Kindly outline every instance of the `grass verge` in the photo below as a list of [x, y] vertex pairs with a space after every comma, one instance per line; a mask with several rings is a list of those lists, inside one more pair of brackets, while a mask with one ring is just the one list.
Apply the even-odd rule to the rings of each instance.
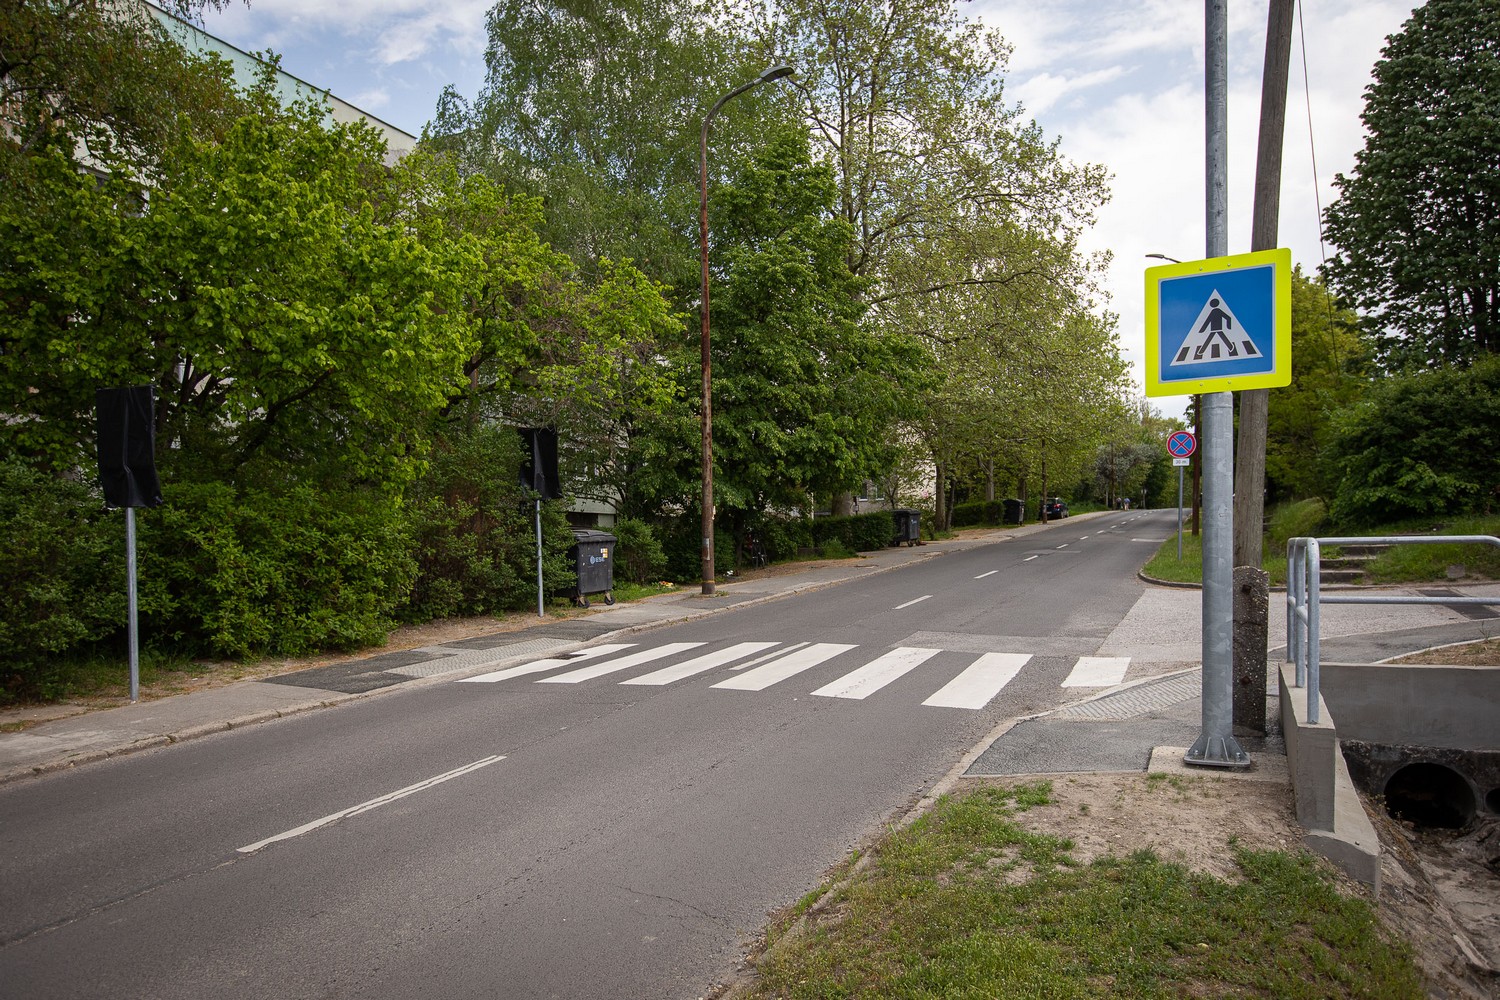
[[[1483, 544], [1414, 544], [1394, 546], [1365, 566], [1366, 577], [1373, 583], [1447, 582], [1453, 579], [1500, 579], [1500, 547]], [[1177, 542], [1175, 530], [1143, 569], [1146, 575], [1159, 580], [1196, 584], [1202, 581], [1201, 536], [1194, 536], [1184, 526], [1181, 559], [1177, 558]], [[1360, 535], [1486, 535], [1500, 537], [1500, 516], [1458, 518], [1445, 522], [1404, 522], [1356, 533]], [[1278, 538], [1274, 524], [1271, 536], [1265, 540], [1262, 565], [1270, 576], [1273, 587], [1286, 585], [1286, 538]], [[1342, 533], [1322, 525], [1314, 533], [1329, 537]], [[1336, 549], [1324, 548], [1324, 557], [1336, 554]]]
[[1112, 997], [1419, 998], [1426, 994], [1409, 948], [1381, 925], [1366, 900], [1341, 894], [1324, 868], [1307, 854], [1236, 849], [1237, 880], [1223, 880], [1163, 861], [1149, 850], [1080, 865], [1071, 858], [1069, 840], [1029, 832], [1014, 820], [1018, 813], [1049, 801], [1050, 782], [1031, 782], [1007, 788], [987, 786], [943, 799], [924, 818], [887, 836], [863, 869], [801, 903], [769, 934], [767, 950], [757, 963], [759, 980], [739, 995], [749, 997], [824, 998]]

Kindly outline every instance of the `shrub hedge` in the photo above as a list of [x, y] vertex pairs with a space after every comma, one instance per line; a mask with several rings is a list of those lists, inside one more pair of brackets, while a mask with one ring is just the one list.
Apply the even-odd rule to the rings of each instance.
[[61, 656], [83, 654], [123, 634], [126, 620], [125, 535], [123, 511], [106, 512], [101, 495], [89, 487], [38, 472], [21, 460], [0, 461], [0, 703], [21, 698], [55, 698], [67, 694], [57, 661]]

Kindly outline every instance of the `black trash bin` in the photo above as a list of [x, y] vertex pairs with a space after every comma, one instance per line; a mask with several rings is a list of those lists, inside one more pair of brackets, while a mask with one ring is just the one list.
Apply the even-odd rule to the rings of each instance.
[[1020, 525], [1024, 523], [1024, 504], [1020, 499], [1010, 498], [1003, 501], [1004, 510], [1003, 515], [1003, 523], [1010, 525]]
[[915, 545], [920, 544], [920, 511], [912, 509], [893, 509], [892, 514], [896, 530], [896, 534], [892, 544], [898, 545], [904, 542], [909, 545]]
[[573, 596], [576, 605], [586, 608], [590, 606], [589, 595], [603, 593], [605, 605], [613, 605], [615, 601], [612, 593], [614, 552], [617, 539], [611, 534], [593, 529], [574, 529], [575, 543], [570, 550], [577, 578]]

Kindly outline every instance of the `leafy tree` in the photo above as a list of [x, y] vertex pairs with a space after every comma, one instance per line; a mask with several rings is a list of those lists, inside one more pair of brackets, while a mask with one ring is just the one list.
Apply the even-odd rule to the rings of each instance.
[[1269, 394], [1266, 470], [1267, 491], [1274, 500], [1299, 499], [1328, 494], [1337, 482], [1330, 482], [1328, 456], [1333, 438], [1336, 415], [1362, 397], [1370, 387], [1364, 371], [1368, 362], [1369, 345], [1358, 333], [1358, 317], [1351, 311], [1337, 307], [1333, 296], [1318, 278], [1306, 276], [1299, 266], [1292, 275], [1292, 336], [1294, 361], [1291, 384]]
[[1343, 415], [1331, 451], [1341, 478], [1330, 512], [1336, 521], [1355, 526], [1377, 525], [1415, 516], [1449, 517], [1474, 512], [1491, 513], [1500, 501], [1500, 358], [1485, 358], [1466, 370], [1439, 369], [1384, 381]]
[[1390, 370], [1436, 365], [1463, 365], [1484, 354], [1500, 352], [1500, 7], [1491, 0], [1428, 0], [1389, 41], [1367, 90], [1363, 117], [1368, 136], [1351, 175], [1336, 178], [1342, 197], [1326, 211], [1327, 234], [1342, 252], [1326, 269], [1330, 286], [1366, 314], [1368, 325], [1377, 334], [1380, 364]]
[[67, 211], [43, 217], [12, 203], [0, 217], [0, 240], [17, 251], [0, 265], [0, 300], [6, 320], [0, 334], [0, 405], [13, 417], [0, 431], [7, 448], [47, 458], [61, 469], [84, 463], [90, 447], [93, 391], [100, 386], [152, 382], [158, 389], [157, 431], [168, 465], [201, 477], [280, 468], [307, 471], [334, 462], [354, 476], [407, 476], [422, 449], [421, 423], [462, 386], [462, 364], [472, 353], [472, 326], [457, 305], [474, 256], [461, 240], [430, 247], [403, 229], [376, 221], [373, 205], [386, 193], [382, 146], [374, 130], [358, 125], [324, 125], [318, 108], [302, 106], [278, 117], [246, 116], [218, 142], [182, 135], [164, 152], [156, 184], [147, 190], [123, 170], [97, 185], [58, 155], [37, 158], [46, 201]]
[[[597, 3], [536, 3], [531, 0], [501, 0], [488, 13], [487, 86], [472, 110], [451, 92], [442, 101], [432, 134], [449, 146], [461, 149], [466, 169], [492, 172], [516, 189], [545, 196], [548, 206], [547, 239], [587, 269], [602, 259], [630, 259], [655, 280], [685, 293], [696, 287], [691, 223], [696, 218], [699, 126], [707, 106], [704, 95], [735, 73], [728, 16], [718, 0], [615, 0]], [[735, 103], [716, 124], [715, 153], [724, 154], [735, 123], [763, 98], [749, 96]]]
[[[964, 435], [994, 441], [996, 420], [1008, 423], [1001, 436], [1012, 441], [1032, 413], [1017, 400], [1033, 390], [1059, 401], [1077, 397], [1078, 380], [1045, 382], [1059, 368], [1043, 363], [1010, 367], [1010, 375], [1045, 380], [1037, 386], [1008, 383], [986, 360], [992, 355], [1037, 356], [1086, 304], [1093, 290], [1090, 265], [1077, 250], [1077, 235], [1105, 198], [1103, 169], [1071, 164], [1022, 111], [1004, 101], [1003, 76], [1008, 50], [998, 36], [959, 18], [954, 5], [905, 0], [778, 0], [757, 5], [757, 43], [763, 54], [782, 54], [798, 68], [797, 84], [820, 154], [835, 167], [839, 213], [855, 230], [849, 269], [870, 283], [865, 297], [878, 328], [922, 338], [946, 377], [940, 398], [927, 400], [932, 412], [925, 433], [942, 477], [972, 459]], [[1083, 325], [1110, 326], [1106, 317]]]
[[[10, 186], [24, 181], [28, 156], [51, 148], [72, 161], [105, 166], [122, 162], [149, 163], [172, 141], [184, 118], [191, 127], [207, 133], [231, 120], [242, 107], [227, 62], [192, 57], [175, 44], [142, 5], [99, 0], [41, 2], [11, 0], [0, 6], [0, 177]], [[221, 10], [230, 0], [163, 0], [162, 8], [187, 17], [209, 6]]]
[[851, 235], [848, 224], [834, 217], [834, 173], [825, 165], [812, 164], [805, 133], [771, 136], [732, 182], [715, 192], [714, 217], [720, 220], [714, 319], [715, 451], [724, 476], [716, 481], [731, 506], [754, 510], [767, 506], [804, 506], [808, 493], [827, 495], [891, 464], [885, 445], [897, 420], [914, 415], [909, 396], [930, 380], [923, 373], [923, 353], [914, 341], [896, 335], [878, 336], [862, 322], [861, 283], [846, 267]]

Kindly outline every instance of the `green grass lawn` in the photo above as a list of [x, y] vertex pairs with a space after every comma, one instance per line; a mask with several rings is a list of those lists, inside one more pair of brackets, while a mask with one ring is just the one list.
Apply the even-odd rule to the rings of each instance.
[[[1500, 579], [1500, 547], [1483, 544], [1416, 544], [1395, 546], [1366, 566], [1366, 576], [1375, 583], [1450, 581], [1450, 570], [1461, 566], [1463, 579]], [[1144, 568], [1146, 576], [1171, 582], [1202, 583], [1201, 536], [1193, 536], [1184, 522], [1181, 560], [1177, 555], [1177, 538], [1175, 529]], [[1402, 522], [1380, 528], [1350, 532], [1348, 536], [1413, 535], [1484, 535], [1500, 537], [1500, 516], [1475, 516], [1435, 523], [1430, 519], [1414, 522]], [[1293, 535], [1281, 533], [1273, 516], [1272, 530], [1264, 542], [1262, 566], [1270, 574], [1272, 586], [1286, 585], [1286, 540]], [[1345, 537], [1341, 532], [1303, 522], [1296, 534], [1330, 537]], [[1324, 557], [1338, 554], [1336, 548], [1323, 548]]]
[[945, 798], [916, 823], [888, 835], [865, 865], [805, 899], [768, 937], [768, 949], [756, 964], [760, 979], [743, 994], [755, 998], [1064, 998], [1107, 997], [1420, 998], [1426, 995], [1410, 949], [1384, 928], [1367, 901], [1340, 893], [1323, 865], [1303, 852], [1236, 850], [1239, 878], [1221, 881], [1143, 851], [1079, 865], [1070, 857], [1071, 841], [1026, 831], [1014, 817], [1049, 800], [1051, 783], [1033, 782], [1006, 788], [988, 786]]

